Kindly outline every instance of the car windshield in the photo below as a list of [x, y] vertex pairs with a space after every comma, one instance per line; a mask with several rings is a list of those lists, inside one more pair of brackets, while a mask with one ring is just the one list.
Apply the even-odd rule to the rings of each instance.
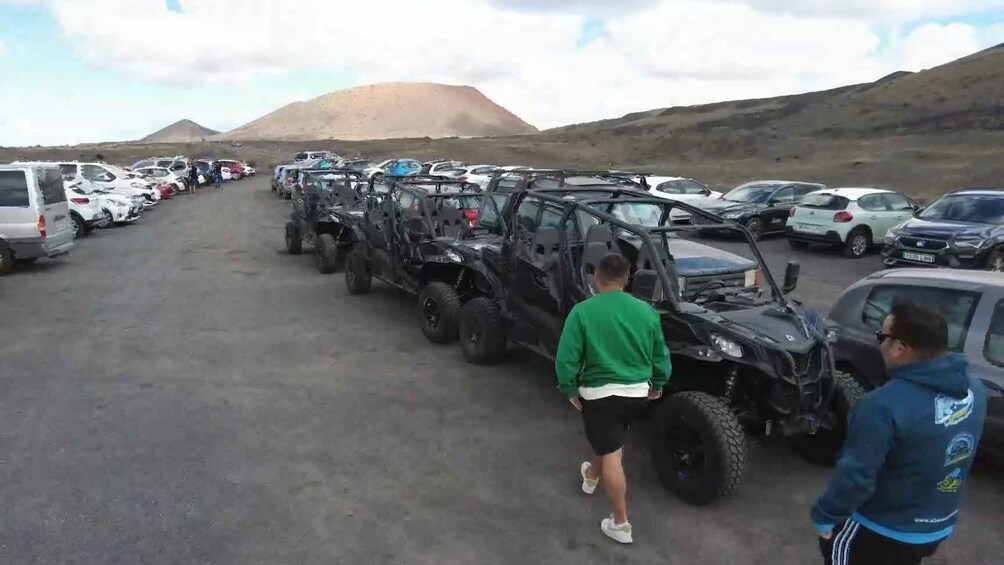
[[822, 194], [808, 194], [799, 204], [800, 207], [827, 210], [844, 210], [849, 203], [849, 199], [832, 194], [820, 193]]
[[306, 153], [299, 153], [295, 154], [295, 159], [299, 160], [303, 160], [308, 158], [308, 154]]
[[919, 215], [920, 219], [972, 222], [991, 224], [999, 224], [1004, 223], [1004, 195], [989, 195], [962, 194], [945, 196], [934, 203]]
[[723, 199], [734, 202], [757, 203], [764, 202], [778, 189], [780, 185], [774, 184], [751, 184], [740, 185], [725, 195]]

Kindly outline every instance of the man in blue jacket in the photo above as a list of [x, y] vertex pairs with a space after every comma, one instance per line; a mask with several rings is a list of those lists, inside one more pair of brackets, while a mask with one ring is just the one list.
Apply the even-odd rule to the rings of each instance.
[[876, 336], [891, 379], [887, 383], [864, 397], [853, 410], [849, 420], [847, 440], [827, 489], [812, 508], [811, 517], [820, 535], [820, 545], [826, 565], [915, 565], [935, 553], [940, 543], [952, 533], [986, 415], [986, 392], [979, 380], [968, 375], [965, 356], [947, 353], [947, 323], [939, 314], [907, 302], [895, 305]]

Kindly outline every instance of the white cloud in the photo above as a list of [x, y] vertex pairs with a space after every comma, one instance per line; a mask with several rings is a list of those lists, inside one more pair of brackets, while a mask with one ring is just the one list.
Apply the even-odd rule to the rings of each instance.
[[[371, 0], [348, 3], [313, 0], [298, 0], [294, 9], [284, 0], [182, 0], [183, 13], [167, 11], [165, 3], [128, 0], [53, 0], [52, 10], [68, 37], [91, 64], [124, 72], [132, 76], [196, 88], [207, 82], [266, 87], [288, 73], [313, 69], [352, 72], [362, 84], [385, 81], [420, 80], [472, 85], [539, 128], [621, 115], [633, 111], [687, 104], [792, 93], [872, 80], [904, 67], [912, 70], [946, 62], [985, 46], [996, 31], [962, 24], [927, 24], [882, 42], [882, 37], [914, 19], [1000, 5], [1004, 0], [823, 0], [795, 2], [786, 0], [627, 0], [620, 2], [589, 0], [438, 0], [434, 9], [416, 10], [411, 0]], [[603, 17], [608, 31], [581, 48], [578, 44], [586, 21]]]

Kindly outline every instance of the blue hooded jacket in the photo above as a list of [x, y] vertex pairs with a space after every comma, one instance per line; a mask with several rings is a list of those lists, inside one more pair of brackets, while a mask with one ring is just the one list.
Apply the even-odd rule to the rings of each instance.
[[924, 544], [945, 538], [952, 533], [964, 488], [983, 428], [987, 409], [986, 392], [979, 380], [968, 375], [966, 358], [960, 354], [951, 354], [941, 358], [898, 367], [890, 371], [890, 381], [861, 399], [850, 415], [847, 440], [827, 489], [812, 508], [811, 517], [820, 533], [825, 533], [850, 518], [880, 535], [906, 543]]

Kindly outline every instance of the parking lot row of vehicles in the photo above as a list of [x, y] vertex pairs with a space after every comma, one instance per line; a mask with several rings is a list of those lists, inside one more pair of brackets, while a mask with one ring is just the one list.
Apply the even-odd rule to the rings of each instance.
[[[749, 207], [726, 204], [717, 214], [679, 198], [668, 198], [652, 191], [719, 200], [691, 179], [665, 178], [650, 184], [651, 177], [630, 172], [496, 169], [485, 187], [439, 174], [371, 175], [359, 170], [303, 168], [290, 190], [293, 212], [284, 234], [287, 252], [298, 255], [309, 245], [319, 272], [332, 273], [343, 267], [349, 294], [367, 294], [375, 278], [417, 297], [418, 323], [424, 335], [435, 344], [459, 341], [465, 359], [476, 364], [499, 362], [509, 346], [521, 346], [553, 359], [564, 320], [573, 305], [593, 294], [591, 277], [600, 258], [611, 252], [623, 254], [634, 265], [628, 291], [653, 305], [662, 317], [665, 337], [673, 355], [674, 375], [666, 398], [651, 411], [651, 455], [661, 478], [681, 499], [700, 505], [730, 494], [740, 482], [746, 466], [748, 437], [782, 437], [807, 460], [831, 464], [843, 441], [847, 415], [864, 391], [884, 383], [885, 373], [872, 327], [886, 316], [896, 298], [924, 297], [917, 288], [939, 288], [942, 280], [932, 270], [898, 269], [876, 275], [871, 283], [900, 289], [867, 307], [839, 301], [837, 309], [850, 316], [824, 319], [789, 296], [800, 275], [797, 262], [790, 263], [779, 285], [757, 248], [760, 235], [743, 221]], [[1001, 453], [1004, 434], [1004, 372], [991, 343], [1004, 329], [1004, 301], [1000, 323], [971, 312], [996, 308], [993, 297], [1004, 285], [998, 273], [975, 273], [966, 290], [972, 311], [950, 319], [953, 335], [968, 334], [952, 344], [986, 360], [981, 375], [994, 395], [984, 452]], [[826, 202], [827, 195], [847, 199], [847, 204], [832, 213], [864, 214], [878, 202], [899, 202], [892, 191], [836, 189], [779, 181], [741, 187], [750, 197], [734, 203], [769, 202], [785, 189], [822, 211], [845, 204]], [[745, 257], [706, 245], [703, 233], [727, 233], [747, 242], [750, 251]], [[932, 290], [927, 304], [941, 310], [959, 303]], [[785, 200], [785, 218], [801, 218], [801, 211]]]
[[[200, 184], [212, 181], [214, 161], [210, 159], [190, 160], [181, 157], [144, 159], [128, 169], [102, 162], [52, 161], [18, 162], [0, 166], [0, 275], [7, 274], [17, 264], [31, 263], [40, 258], [58, 257], [71, 251], [77, 238], [88, 235], [95, 229], [133, 223], [139, 220], [144, 212], [182, 191], [195, 191], [189, 182], [190, 166], [208, 166], [207, 175], [199, 175]], [[254, 174], [252, 168], [232, 167], [242, 175]]]

